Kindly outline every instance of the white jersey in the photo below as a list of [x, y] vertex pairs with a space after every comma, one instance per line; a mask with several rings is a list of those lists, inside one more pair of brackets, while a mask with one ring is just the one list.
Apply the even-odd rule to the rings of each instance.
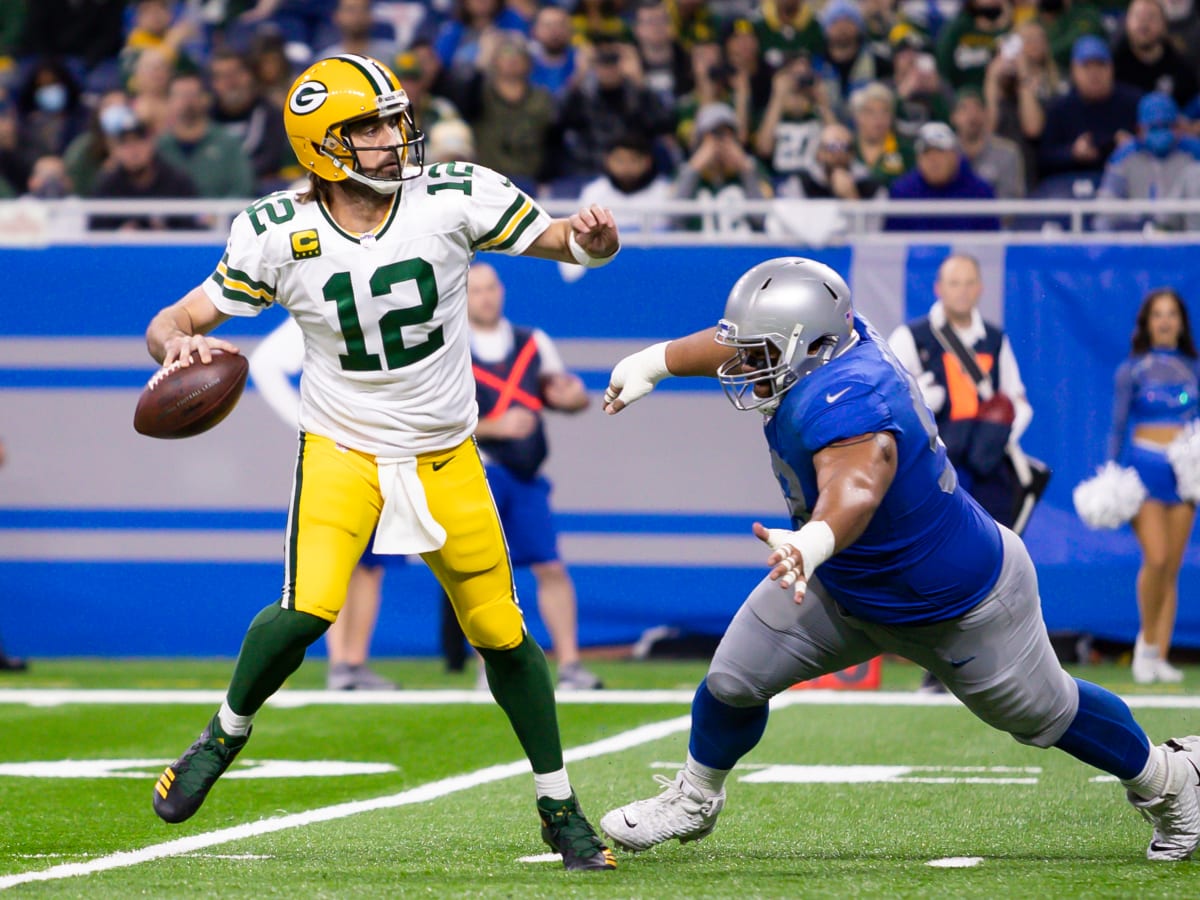
[[405, 457], [454, 447], [475, 432], [477, 413], [466, 308], [467, 268], [478, 249], [520, 255], [549, 227], [550, 217], [505, 177], [478, 164], [436, 164], [402, 186], [383, 222], [372, 233], [357, 235], [338, 226], [320, 200], [300, 203], [290, 190], [269, 195], [240, 214], [233, 223], [224, 257], [203, 289], [221, 312], [236, 316], [254, 316], [277, 301], [291, 313], [303, 332], [305, 345], [299, 417], [301, 430], [329, 437], [342, 445], [385, 458]]

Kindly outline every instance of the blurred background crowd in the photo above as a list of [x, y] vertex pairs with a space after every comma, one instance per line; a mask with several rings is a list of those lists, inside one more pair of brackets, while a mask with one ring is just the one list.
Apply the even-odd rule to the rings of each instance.
[[[768, 0], [425, 0], [0, 0], [0, 197], [249, 198], [289, 185], [301, 174], [284, 134], [281, 105], [295, 75], [314, 60], [345, 51], [373, 56], [393, 67], [413, 101], [417, 123], [427, 135], [426, 161], [468, 160], [499, 169], [535, 196], [605, 203], [701, 196], [831, 198], [846, 200], [1058, 197], [1139, 199], [1200, 197], [1200, 14], [1192, 0]], [[889, 216], [884, 227], [911, 230], [992, 229], [1005, 220], [977, 215], [957, 219]], [[1105, 227], [1200, 228], [1200, 215], [1104, 219]], [[188, 227], [190, 218], [93, 217], [92, 228]], [[665, 216], [641, 219], [641, 228], [697, 228], [695, 221]], [[723, 228], [762, 229], [761, 217], [735, 215]]]

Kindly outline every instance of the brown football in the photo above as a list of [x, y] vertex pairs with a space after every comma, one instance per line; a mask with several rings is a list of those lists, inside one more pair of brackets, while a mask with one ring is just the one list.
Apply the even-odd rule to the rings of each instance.
[[166, 439], [186, 438], [207, 431], [223, 420], [236, 405], [246, 384], [249, 365], [245, 356], [213, 349], [211, 364], [202, 364], [194, 353], [192, 363], [186, 368], [177, 362], [161, 369], [153, 375], [140, 395], [134, 417], [134, 429], [143, 435]]

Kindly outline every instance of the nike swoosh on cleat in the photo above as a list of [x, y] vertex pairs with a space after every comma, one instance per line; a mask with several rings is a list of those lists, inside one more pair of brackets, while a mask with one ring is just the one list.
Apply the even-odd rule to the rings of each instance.
[[627, 827], [632, 828], [637, 828], [637, 821], [631, 822], [628, 818], [623, 812], [622, 817]]
[[1189, 765], [1194, 769], [1192, 770], [1196, 773], [1197, 779], [1196, 786], [1200, 788], [1200, 769], [1193, 760], [1189, 758], [1188, 761]]
[[827, 403], [833, 403], [840, 398], [850, 390], [850, 386], [836, 393], [827, 393], [825, 398]]
[[437, 461], [432, 463], [432, 469], [435, 471], [439, 471], [455, 458], [453, 456], [449, 458], [441, 461]]
[[953, 668], [958, 669], [975, 659], [975, 655], [958, 660], [950, 660], [950, 664]]

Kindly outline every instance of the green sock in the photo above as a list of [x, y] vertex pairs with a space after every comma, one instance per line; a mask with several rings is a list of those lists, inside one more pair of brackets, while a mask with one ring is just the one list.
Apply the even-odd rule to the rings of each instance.
[[523, 641], [517, 648], [510, 650], [479, 649], [488, 669], [489, 685], [497, 702], [507, 715], [514, 730], [535, 773], [550, 773], [563, 768], [563, 756], [557, 721], [553, 682], [543, 651], [529, 635], [525, 634]]
[[316, 616], [283, 607], [276, 603], [260, 611], [251, 624], [244, 639], [227, 694], [227, 703], [237, 715], [250, 715], [256, 712], [266, 701], [302, 663], [307, 647], [325, 633], [330, 623]]

